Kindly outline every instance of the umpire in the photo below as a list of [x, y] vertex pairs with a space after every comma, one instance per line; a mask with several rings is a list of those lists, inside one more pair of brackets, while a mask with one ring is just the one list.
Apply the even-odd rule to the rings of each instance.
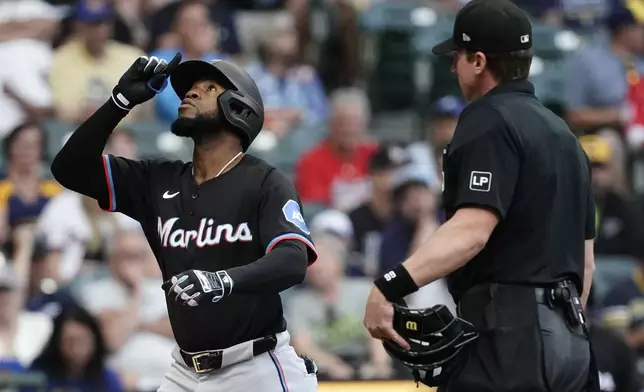
[[468, 106], [461, 114], [453, 140], [444, 152], [443, 172], [444, 182], [443, 200], [448, 220], [422, 247], [405, 261], [376, 280], [367, 305], [364, 323], [373, 338], [393, 341], [406, 350], [411, 346], [392, 325], [394, 312], [392, 303], [440, 278], [448, 276], [450, 291], [458, 305], [459, 317], [473, 323], [480, 337], [459, 357], [460, 363], [441, 390], [453, 392], [553, 391], [562, 392], [598, 391], [597, 376], [584, 322], [583, 310], [591, 284], [593, 271], [594, 205], [591, 194], [589, 163], [577, 140], [564, 121], [550, 111], [536, 98], [533, 85], [527, 81], [532, 59], [532, 27], [526, 15], [508, 0], [473, 0], [461, 9], [456, 18], [452, 37], [432, 48], [435, 55], [453, 55], [453, 68]]

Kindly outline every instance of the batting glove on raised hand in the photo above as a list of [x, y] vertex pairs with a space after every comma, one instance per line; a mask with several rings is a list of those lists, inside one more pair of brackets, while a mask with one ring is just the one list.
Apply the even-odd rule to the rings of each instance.
[[154, 56], [149, 57], [145, 56], [139, 57], [128, 69], [122, 76], [113, 90], [111, 98], [116, 105], [122, 109], [128, 111], [137, 105], [147, 101], [164, 90], [168, 83], [168, 78], [180, 63], [182, 58], [181, 54], [177, 52], [173, 58], [169, 63]]
[[169, 280], [163, 283], [162, 288], [166, 291], [169, 296], [174, 296], [174, 300], [182, 305], [193, 306], [197, 306], [201, 300], [205, 299], [213, 302], [217, 302], [231, 293], [233, 288], [233, 282], [229, 275], [224, 271], [210, 272], [198, 270], [189, 270], [174, 276]]

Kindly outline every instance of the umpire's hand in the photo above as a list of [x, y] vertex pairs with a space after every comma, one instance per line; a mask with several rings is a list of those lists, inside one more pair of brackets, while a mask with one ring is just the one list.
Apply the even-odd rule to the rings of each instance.
[[233, 286], [233, 282], [229, 275], [224, 271], [210, 272], [198, 270], [189, 270], [174, 276], [163, 284], [162, 288], [166, 291], [168, 295], [173, 297], [175, 301], [183, 305], [195, 307], [201, 301], [205, 299], [212, 302], [217, 302], [232, 292]]
[[111, 98], [116, 105], [122, 109], [128, 111], [137, 105], [149, 100], [164, 90], [168, 83], [167, 79], [180, 63], [182, 58], [181, 54], [178, 51], [169, 63], [154, 56], [150, 57], [144, 56], [139, 57], [122, 76], [117, 85], [113, 90]]
[[409, 350], [411, 345], [395, 331], [393, 325], [393, 320], [394, 310], [393, 306], [384, 296], [377, 287], [374, 287], [371, 292], [368, 298], [364, 320], [364, 324], [371, 336], [376, 339], [393, 341], [404, 349]]

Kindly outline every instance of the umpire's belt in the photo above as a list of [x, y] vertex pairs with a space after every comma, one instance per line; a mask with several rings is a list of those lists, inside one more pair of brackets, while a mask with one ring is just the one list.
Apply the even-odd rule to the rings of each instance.
[[249, 341], [244, 342], [228, 348], [220, 350], [204, 351], [195, 353], [191, 353], [180, 350], [180, 353], [186, 365], [190, 367], [197, 373], [205, 373], [247, 360], [274, 349], [277, 343], [277, 338], [274, 334], [269, 336]]
[[561, 305], [570, 300], [576, 297], [578, 298], [578, 294], [576, 288], [572, 282], [568, 280], [564, 280], [546, 288], [540, 287], [535, 288], [536, 302], [543, 304], [553, 306]]

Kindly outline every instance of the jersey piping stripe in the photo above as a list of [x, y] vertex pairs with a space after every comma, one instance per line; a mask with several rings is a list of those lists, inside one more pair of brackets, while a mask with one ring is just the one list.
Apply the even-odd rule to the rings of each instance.
[[306, 245], [317, 255], [317, 252], [313, 243], [308, 239], [304, 236], [296, 233], [286, 233], [288, 234], [283, 234], [276, 237], [269, 243], [266, 249], [266, 255], [280, 242], [286, 240], [292, 239], [302, 241]]
[[269, 351], [268, 353], [272, 360], [278, 373], [283, 392], [289, 392], [289, 389], [287, 385], [285, 376], [282, 365], [274, 352], [275, 351]]
[[108, 191], [109, 201], [109, 207], [108, 211], [116, 211], [116, 204], [112, 174], [110, 161], [108, 155], [102, 155], [103, 162], [106, 178]]

